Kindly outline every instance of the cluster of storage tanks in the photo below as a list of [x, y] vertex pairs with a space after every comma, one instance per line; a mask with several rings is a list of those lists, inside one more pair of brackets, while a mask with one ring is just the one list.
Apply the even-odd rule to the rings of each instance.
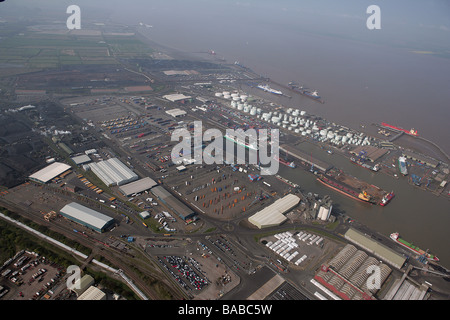
[[237, 92], [232, 93], [228, 91], [222, 91], [224, 92], [219, 92], [215, 93], [215, 96], [221, 98], [228, 99], [226, 100], [231, 100], [235, 102], [243, 102], [247, 101], [248, 96], [243, 94], [235, 93]]
[[230, 106], [234, 109], [244, 112], [270, 123], [306, 137], [309, 137], [320, 142], [326, 142], [336, 146], [352, 145], [359, 146], [371, 145], [371, 139], [362, 133], [356, 133], [350, 132], [346, 129], [336, 126], [323, 128], [319, 128], [318, 121], [308, 118], [305, 111], [299, 111], [298, 109], [288, 108], [285, 113], [278, 111], [262, 112], [262, 109], [253, 106], [247, 103], [248, 96], [246, 95], [225, 91], [216, 93], [216, 97], [222, 97], [231, 101]]
[[275, 125], [280, 126], [303, 136], [306, 136], [314, 139], [320, 142], [327, 142], [336, 146], [342, 146], [347, 144], [358, 145], [371, 145], [371, 139], [362, 133], [355, 133], [349, 132], [342, 128], [336, 127], [319, 128], [319, 124], [318, 121], [308, 118], [305, 111], [300, 111], [296, 109], [289, 108], [285, 113], [274, 111], [276, 112], [270, 112], [262, 113], [259, 117], [267, 122], [271, 122]]

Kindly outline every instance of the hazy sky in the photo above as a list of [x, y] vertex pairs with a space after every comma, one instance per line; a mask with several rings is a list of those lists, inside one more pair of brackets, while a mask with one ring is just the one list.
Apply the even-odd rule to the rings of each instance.
[[[395, 45], [409, 44], [419, 46], [431, 45], [450, 50], [450, 0], [444, 0], [275, 0], [135, 0], [124, 1], [114, 0], [7, 0], [0, 4], [0, 18], [3, 12], [8, 13], [8, 9], [22, 6], [26, 8], [23, 12], [31, 13], [52, 14], [64, 20], [69, 16], [64, 12], [68, 5], [75, 4], [80, 6], [83, 18], [103, 19], [107, 16], [132, 24], [142, 20], [146, 23], [175, 32], [179, 30], [185, 32], [201, 32], [206, 36], [209, 30], [233, 31], [233, 25], [254, 27], [256, 31], [264, 32], [264, 28], [291, 27], [294, 31], [313, 32], [324, 35], [331, 35], [360, 40], [379, 41]], [[381, 30], [369, 33], [365, 23], [369, 16], [366, 12], [367, 6], [375, 4], [381, 8]]]

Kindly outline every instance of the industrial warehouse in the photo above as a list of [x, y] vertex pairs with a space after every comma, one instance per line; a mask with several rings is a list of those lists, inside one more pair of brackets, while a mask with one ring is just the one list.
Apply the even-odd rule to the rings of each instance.
[[400, 270], [406, 261], [406, 259], [403, 255], [399, 254], [378, 242], [369, 238], [360, 232], [350, 227], [345, 234], [344, 237], [348, 240], [354, 243], [367, 250], [372, 254], [390, 264], [396, 268]]
[[172, 210], [181, 218], [185, 221], [195, 216], [195, 212], [189, 208], [184, 204], [176, 198], [165, 189], [161, 186], [156, 186], [151, 189], [152, 194], [167, 205]]
[[136, 194], [145, 191], [149, 190], [157, 185], [157, 184], [154, 180], [149, 177], [145, 177], [145, 178], [120, 186], [119, 189], [126, 197], [133, 195], [131, 194]]
[[130, 169], [119, 160], [116, 158], [113, 158], [95, 163], [89, 164], [89, 168], [108, 186], [121, 185], [137, 180], [138, 176]]
[[274, 203], [260, 211], [248, 218], [248, 221], [260, 229], [280, 225], [288, 219], [283, 215], [294, 207], [300, 202], [300, 198], [297, 195], [289, 194], [284, 197], [275, 201]]
[[29, 179], [36, 182], [43, 183], [47, 183], [56, 177], [64, 173], [70, 169], [71, 167], [68, 165], [63, 163], [57, 162], [55, 162], [51, 164], [40, 170], [29, 176]]
[[110, 217], [91, 209], [74, 202], [72, 202], [63, 207], [60, 211], [61, 215], [71, 220], [87, 227], [100, 233], [105, 231], [114, 221], [114, 219]]
[[[376, 258], [368, 256], [364, 251], [358, 250], [355, 246], [348, 244], [327, 264], [323, 264], [314, 278], [318, 282], [336, 295], [335, 299], [354, 300], [374, 300], [373, 295], [377, 293], [385, 281], [392, 271], [387, 265], [379, 262]], [[368, 287], [367, 281], [372, 272], [366, 272], [375, 267], [379, 267], [380, 272], [379, 287]]]

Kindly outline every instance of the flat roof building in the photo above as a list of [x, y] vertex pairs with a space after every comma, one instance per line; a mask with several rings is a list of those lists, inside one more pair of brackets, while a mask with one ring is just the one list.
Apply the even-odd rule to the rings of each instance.
[[89, 164], [89, 168], [108, 186], [115, 185], [121, 185], [129, 183], [138, 179], [138, 176], [118, 159], [116, 158], [111, 158], [111, 159]]
[[287, 220], [284, 214], [288, 211], [294, 207], [300, 202], [300, 198], [297, 195], [289, 194], [284, 197], [275, 201], [274, 203], [260, 211], [248, 218], [248, 221], [260, 229], [268, 227], [280, 225]]
[[367, 145], [365, 146], [358, 146], [351, 150], [350, 153], [356, 156], [362, 156], [366, 158], [368, 160], [372, 162], [376, 162], [388, 152], [388, 150], [382, 148], [378, 148], [374, 146]]
[[108, 216], [74, 202], [73, 202], [66, 205], [60, 210], [60, 214], [65, 217], [71, 220], [89, 228], [100, 233], [104, 231], [114, 223], [114, 219]]
[[95, 286], [91, 286], [85, 290], [80, 296], [78, 296], [77, 300], [106, 300], [106, 294]]
[[91, 158], [88, 155], [84, 154], [82, 155], [76, 156], [71, 158], [72, 161], [77, 165], [85, 164], [86, 163], [91, 162]]
[[157, 186], [157, 182], [156, 182], [152, 179], [150, 177], [146, 177], [136, 181], [120, 186], [119, 189], [124, 195], [128, 197], [129, 196], [133, 194], [142, 192], [148, 190], [149, 190], [154, 187]]
[[187, 99], [191, 99], [193, 97], [189, 96], [185, 96], [184, 94], [170, 94], [168, 95], [164, 95], [163, 98], [170, 101], [175, 102]]
[[435, 168], [439, 165], [439, 161], [427, 156], [419, 154], [415, 152], [407, 150], [405, 150], [404, 152], [403, 150], [403, 155], [407, 158], [414, 160], [429, 166], [433, 168]]
[[280, 146], [280, 150], [281, 150], [301, 161], [302, 161], [324, 172], [326, 172], [332, 168], [332, 165], [328, 163], [318, 159], [312, 157], [312, 155], [306, 153], [292, 146], [285, 144], [281, 145]]
[[402, 255], [397, 253], [393, 250], [382, 244], [374, 240], [360, 232], [352, 228], [351, 228], [345, 233], [344, 237], [348, 240], [358, 245], [368, 251], [375, 256], [383, 260], [396, 268], [401, 269], [403, 265], [406, 261], [406, 258]]
[[178, 108], [174, 108], [176, 109], [167, 110], [166, 113], [176, 118], [176, 117], [185, 116], [187, 113], [184, 111]]
[[169, 192], [161, 186], [156, 186], [151, 189], [152, 194], [156, 196], [160, 200], [166, 204], [171, 210], [184, 220], [194, 217], [196, 213], [179, 200]]
[[65, 172], [71, 168], [71, 166], [67, 165], [68, 164], [58, 162], [54, 162], [40, 170], [29, 176], [29, 179], [36, 182], [42, 183], [46, 183], [50, 181], [54, 178]]

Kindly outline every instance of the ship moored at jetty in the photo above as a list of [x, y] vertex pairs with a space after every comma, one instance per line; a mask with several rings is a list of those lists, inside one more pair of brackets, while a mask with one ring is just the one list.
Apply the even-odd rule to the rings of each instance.
[[280, 163], [291, 168], [296, 168], [296, 165], [295, 165], [294, 161], [291, 162], [281, 159], [279, 156], [275, 155], [274, 158], [276, 160]]
[[278, 95], [282, 95], [283, 93], [281, 91], [274, 89], [267, 85], [266, 85], [261, 84], [256, 87], [264, 91]]
[[398, 163], [399, 169], [401, 174], [405, 176], [408, 174], [407, 166], [406, 162], [406, 158], [402, 156], [398, 158]]
[[438, 257], [434, 255], [429, 253], [427, 249], [427, 251], [425, 251], [401, 238], [398, 232], [397, 232], [390, 234], [390, 238], [402, 246], [412, 251], [418, 255], [421, 256], [425, 256], [427, 259], [435, 261], [439, 261]]
[[370, 170], [376, 172], [380, 170], [380, 168], [379, 164], [372, 165], [374, 166], [368, 164], [364, 162], [354, 158], [355, 157], [351, 157], [350, 160], [352, 162], [362, 167]]
[[397, 126], [390, 125], [382, 121], [381, 126], [392, 129], [395, 131], [399, 132], [403, 132], [409, 135], [414, 136], [418, 136], [418, 131], [413, 128], [409, 130], [404, 129], [400, 127], [395, 127]]
[[319, 174], [317, 180], [323, 184], [343, 194], [352, 198], [360, 201], [374, 204], [372, 197], [365, 191], [358, 191], [353, 188], [342, 183], [331, 177], [321, 174]]
[[312, 92], [302, 86], [300, 86], [300, 87], [293, 82], [289, 82], [288, 87], [289, 85], [289, 88], [302, 95], [312, 99], [323, 104], [324, 104], [324, 102], [321, 98], [321, 97], [316, 90], [312, 91]]

